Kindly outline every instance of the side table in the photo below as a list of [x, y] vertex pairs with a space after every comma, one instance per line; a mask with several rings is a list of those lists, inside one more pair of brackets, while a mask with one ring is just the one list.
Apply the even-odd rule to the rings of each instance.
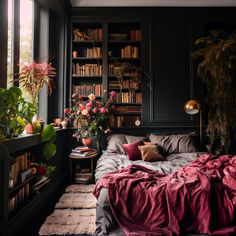
[[70, 163], [70, 180], [72, 183], [72, 175], [73, 177], [72, 170], [72, 162], [73, 158], [75, 160], [81, 160], [90, 159], [91, 161], [91, 176], [92, 180], [94, 178], [93, 167], [93, 160], [96, 156], [97, 158], [98, 153], [99, 152], [95, 153], [94, 153], [90, 155], [83, 157], [71, 154], [69, 155]]

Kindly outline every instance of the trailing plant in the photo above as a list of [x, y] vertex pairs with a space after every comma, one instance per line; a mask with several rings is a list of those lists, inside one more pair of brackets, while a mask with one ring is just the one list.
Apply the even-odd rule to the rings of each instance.
[[54, 143], [56, 140], [56, 133], [52, 125], [47, 125], [42, 132], [41, 136], [41, 140], [42, 142], [46, 142], [43, 146], [43, 155], [46, 159], [47, 161], [53, 157], [54, 156], [55, 156], [57, 149], [56, 145]]
[[208, 113], [208, 124], [206, 130], [211, 145], [215, 144], [218, 140], [220, 142], [220, 146], [228, 153], [231, 142], [231, 136], [235, 133], [236, 129], [236, 77], [236, 30], [230, 35], [217, 31], [211, 31], [209, 36], [200, 38], [196, 40], [195, 44], [201, 46], [193, 54], [193, 58], [198, 58], [201, 60], [198, 66], [198, 76], [202, 79], [206, 86], [207, 91], [206, 98], [206, 102]]
[[0, 142], [1, 142], [19, 135], [24, 131], [25, 125], [29, 122], [31, 122], [32, 118], [37, 111], [37, 109], [32, 103], [26, 102], [24, 98], [22, 96], [22, 91], [17, 87], [12, 87], [8, 89], [0, 88]]

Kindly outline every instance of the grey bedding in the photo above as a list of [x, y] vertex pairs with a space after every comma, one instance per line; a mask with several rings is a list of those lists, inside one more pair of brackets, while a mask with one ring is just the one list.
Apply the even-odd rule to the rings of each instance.
[[[103, 154], [98, 160], [96, 169], [95, 174], [95, 182], [99, 181], [100, 178], [109, 173], [128, 166], [132, 164], [137, 164], [156, 171], [160, 173], [169, 174], [175, 171], [179, 168], [187, 165], [199, 157], [202, 153], [198, 152], [190, 153], [182, 153], [170, 154], [166, 157], [166, 161], [150, 162], [145, 162], [141, 160], [135, 161], [130, 161], [127, 156], [119, 153], [107, 150], [103, 152]], [[109, 206], [108, 198], [107, 189], [102, 189], [97, 202], [96, 211], [96, 231], [94, 235], [115, 235], [120, 236], [125, 235], [124, 233], [117, 223], [113, 216]]]

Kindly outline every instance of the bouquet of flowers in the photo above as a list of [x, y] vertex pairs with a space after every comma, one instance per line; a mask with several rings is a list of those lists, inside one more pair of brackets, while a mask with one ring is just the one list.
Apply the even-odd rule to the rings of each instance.
[[106, 133], [110, 132], [109, 125], [109, 113], [112, 108], [114, 108], [113, 99], [112, 99], [116, 92], [111, 91], [109, 97], [107, 101], [100, 100], [96, 100], [94, 94], [90, 94], [86, 102], [81, 95], [75, 94], [72, 95], [72, 107], [70, 111], [67, 107], [64, 111], [73, 122], [74, 127], [78, 128], [77, 132], [72, 136], [78, 139], [94, 138], [97, 137], [99, 132]]

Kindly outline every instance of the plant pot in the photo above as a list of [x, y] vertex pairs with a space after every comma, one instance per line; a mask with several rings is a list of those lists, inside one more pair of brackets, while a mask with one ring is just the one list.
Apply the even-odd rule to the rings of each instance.
[[88, 138], [86, 139], [82, 139], [82, 142], [84, 146], [88, 147], [92, 144], [93, 140], [92, 138]]
[[25, 130], [27, 134], [32, 134], [34, 130], [34, 128], [32, 124], [30, 123], [29, 123], [25, 126]]

